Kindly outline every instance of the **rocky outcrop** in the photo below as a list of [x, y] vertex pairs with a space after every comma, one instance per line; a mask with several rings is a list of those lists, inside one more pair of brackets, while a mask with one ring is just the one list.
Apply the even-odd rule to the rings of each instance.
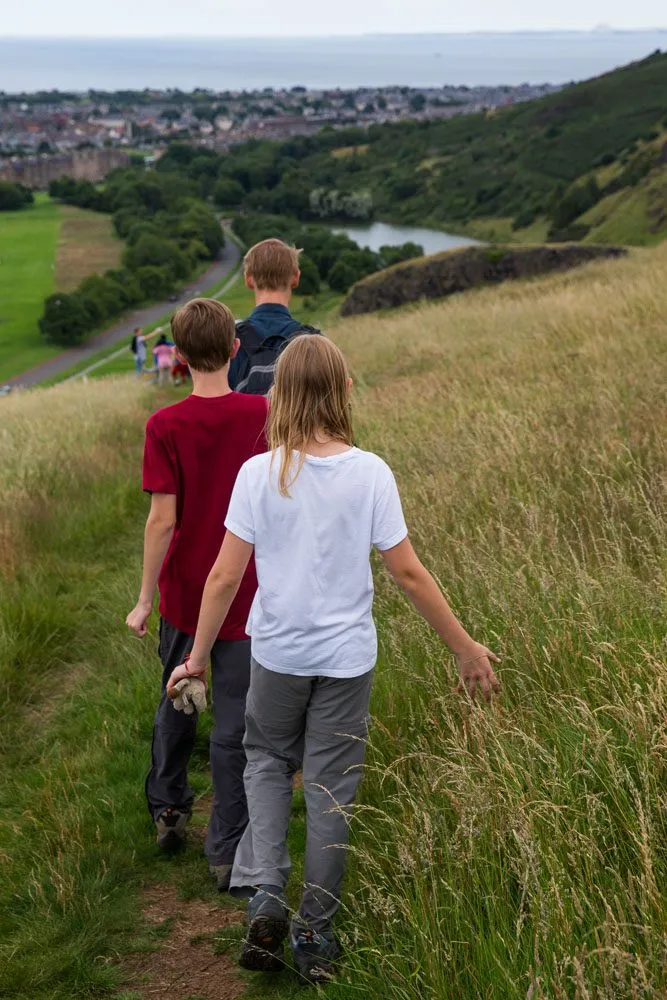
[[351, 288], [341, 307], [341, 315], [348, 316], [391, 308], [425, 299], [437, 299], [480, 286], [570, 269], [597, 259], [619, 257], [628, 253], [624, 248], [581, 244], [576, 244], [504, 247], [488, 246], [468, 247], [402, 263], [361, 280]]

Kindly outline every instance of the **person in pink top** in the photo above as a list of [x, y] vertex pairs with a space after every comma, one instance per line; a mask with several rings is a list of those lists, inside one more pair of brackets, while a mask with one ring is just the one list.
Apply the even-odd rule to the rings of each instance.
[[165, 334], [161, 335], [153, 349], [153, 354], [158, 371], [158, 384], [163, 385], [169, 384], [174, 355], [174, 347], [168, 343]]

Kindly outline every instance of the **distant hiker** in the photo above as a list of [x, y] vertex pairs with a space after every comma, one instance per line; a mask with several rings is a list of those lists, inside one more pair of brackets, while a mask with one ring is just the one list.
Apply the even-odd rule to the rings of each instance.
[[181, 360], [176, 352], [173, 362], [171, 372], [172, 383], [176, 386], [182, 385], [190, 376], [189, 368], [187, 364]]
[[163, 385], [169, 384], [171, 377], [171, 372], [174, 356], [174, 346], [168, 342], [166, 337], [163, 333], [159, 338], [153, 350], [153, 354], [157, 368], [158, 376], [158, 384]]
[[[372, 613], [373, 589], [369, 558], [371, 547], [378, 549], [390, 574], [456, 657], [462, 686], [489, 699], [499, 688], [492, 664], [498, 657], [471, 638], [453, 614], [433, 578], [420, 562], [409, 540], [396, 484], [390, 468], [377, 456], [354, 447], [346, 362], [339, 349], [324, 337], [303, 336], [289, 343], [278, 362], [267, 429], [271, 451], [248, 460], [239, 473], [226, 516], [227, 534], [206, 585], [190, 661], [172, 672], [167, 691], [186, 676], [205, 674], [212, 645], [254, 552], [259, 586], [248, 621], [252, 658], [244, 743], [248, 759], [245, 781], [250, 820], [235, 857], [230, 890], [234, 896], [250, 895], [247, 936], [239, 960], [246, 969], [269, 971], [282, 969], [283, 941], [289, 932], [297, 970], [313, 983], [327, 980], [340, 950], [331, 925], [339, 906], [349, 819], [363, 765], [372, 674], [378, 650]], [[307, 823], [303, 897], [290, 925], [283, 895], [290, 868], [286, 842], [294, 773], [302, 767]]]
[[[186, 770], [194, 744], [197, 716], [177, 712], [163, 692], [167, 679], [191, 649], [205, 583], [225, 533], [224, 520], [238, 470], [248, 458], [265, 450], [266, 399], [232, 393], [228, 384], [229, 361], [238, 348], [233, 317], [228, 308], [215, 300], [201, 299], [188, 302], [171, 319], [176, 349], [192, 370], [193, 392], [188, 398], [156, 412], [147, 423], [143, 476], [143, 489], [153, 497], [145, 531], [143, 578], [138, 603], [125, 621], [137, 636], [145, 636], [157, 585], [160, 593], [160, 630], [159, 653], [164, 670], [162, 698], [156, 713], [152, 750], [152, 764], [146, 785], [149, 809], [157, 827], [158, 844], [168, 849], [182, 844], [194, 801]], [[205, 851], [220, 891], [226, 890], [236, 847], [248, 821], [243, 781], [245, 758], [242, 744], [246, 693], [249, 681], [250, 645], [245, 628], [256, 587], [255, 565], [250, 561], [241, 579], [235, 598], [220, 624], [211, 646], [214, 727], [210, 738], [214, 798]]]
[[131, 351], [135, 358], [135, 369], [138, 377], [142, 377], [144, 369], [147, 353], [146, 341], [142, 333], [142, 328], [137, 326], [134, 330], [131, 346]]
[[241, 347], [230, 367], [230, 385], [235, 391], [250, 394], [266, 394], [272, 386], [276, 362], [280, 353], [291, 339], [302, 333], [320, 333], [318, 329], [303, 324], [291, 316], [289, 307], [293, 291], [298, 285], [300, 277], [299, 264], [299, 251], [278, 239], [267, 239], [253, 246], [244, 257], [244, 276], [246, 285], [255, 293], [255, 308], [247, 319], [237, 323], [237, 333]]

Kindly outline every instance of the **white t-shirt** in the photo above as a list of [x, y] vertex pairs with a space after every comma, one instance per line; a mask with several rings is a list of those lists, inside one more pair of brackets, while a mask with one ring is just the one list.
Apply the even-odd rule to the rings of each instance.
[[233, 491], [225, 524], [228, 530], [254, 546], [259, 587], [252, 606], [247, 628], [254, 658], [266, 668], [281, 673], [313, 676], [354, 677], [373, 669], [377, 655], [377, 637], [372, 615], [374, 589], [369, 557], [372, 546], [384, 552], [406, 539], [407, 530], [394, 477], [386, 463], [375, 455], [355, 448], [331, 457], [307, 457], [287, 499], [278, 492], [279, 455], [271, 465], [271, 452], [255, 456], [242, 466]]

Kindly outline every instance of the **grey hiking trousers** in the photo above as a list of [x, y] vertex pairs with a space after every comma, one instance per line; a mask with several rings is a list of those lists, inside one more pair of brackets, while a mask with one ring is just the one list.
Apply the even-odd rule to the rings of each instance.
[[[205, 848], [206, 855], [211, 865], [231, 864], [248, 820], [247, 806], [243, 780], [246, 758], [243, 746], [245, 722], [245, 705], [250, 675], [250, 639], [239, 641], [215, 641], [211, 655], [211, 695], [214, 725], [211, 733], [210, 752], [213, 789], [213, 802]], [[146, 793], [149, 810], [154, 819], [168, 807], [191, 813], [194, 798], [188, 779], [187, 768], [194, 745], [198, 716], [196, 712], [190, 716], [175, 710], [166, 693], [166, 684], [174, 668], [182, 663], [195, 639], [161, 619], [159, 653], [163, 665], [162, 696], [156, 713], [153, 733], [151, 769], [146, 780]]]
[[328, 929], [339, 905], [348, 838], [349, 814], [362, 773], [368, 729], [368, 713], [373, 670], [356, 678], [311, 677], [282, 674], [266, 669], [253, 659], [247, 704], [245, 746], [247, 761], [244, 778], [249, 812], [249, 824], [238, 847], [231, 880], [232, 895], [247, 895], [250, 887], [265, 885], [285, 888], [291, 868], [286, 842], [295, 772], [302, 767], [307, 819], [307, 832], [303, 897], [295, 922], [320, 933]]

